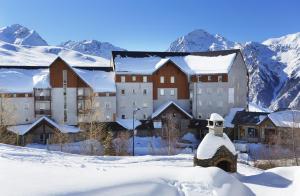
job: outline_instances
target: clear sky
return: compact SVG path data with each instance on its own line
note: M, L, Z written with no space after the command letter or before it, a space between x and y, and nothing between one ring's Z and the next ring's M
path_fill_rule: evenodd
M96 39L100 41L107 41L124 48L131 50L166 50L171 42L178 37L187 33L195 29L203 29L211 33L218 33L230 40L239 42L254 41L262 41L271 37L276 37L300 31L300 0L294 0L206 0L97 0L0 0L0 26L5 26L17 23L21 24L35 30L50 44L58 44L64 41L70 40Z

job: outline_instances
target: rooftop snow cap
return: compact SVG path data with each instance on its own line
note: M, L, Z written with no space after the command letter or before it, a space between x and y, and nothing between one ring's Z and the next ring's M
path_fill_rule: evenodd
M207 127L209 128L209 132L215 133L214 134L214 135L222 137L223 136L223 132L224 120L222 116L216 113L213 113L210 115L210 119L208 119L208 125Z

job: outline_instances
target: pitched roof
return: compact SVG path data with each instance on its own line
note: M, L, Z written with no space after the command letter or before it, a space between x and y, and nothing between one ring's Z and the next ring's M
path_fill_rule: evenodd
M44 121L45 121L63 133L76 133L80 131L81 130L77 127L66 125L62 125L58 124L49 118L45 116L43 116L39 118L39 119L32 123L24 125L20 125L12 126L7 127L8 130L15 133L19 135L23 135L27 133L32 130L35 126Z
M191 115L182 108L179 105L172 101L170 101L166 102L165 104L163 104L153 112L151 118L152 116L152 119L158 116L164 111L169 108L169 107L174 106L183 113L189 118L191 119L194 117Z
M270 113L264 112L252 112L242 111L238 111L234 117L232 121L232 124L236 124L251 125L256 125L263 121L267 116Z
M292 128L292 127L296 128L300 128L300 111L298 110L287 110L283 111L275 112L269 114L268 117L277 127L285 127Z
M113 61L115 68L116 72L124 74L128 73L143 74L151 74L161 67L162 65L171 60L175 64L183 71L188 74L228 73L235 58L239 50L232 50L230 51L222 51L199 53L172 53L168 52L164 53L154 52L131 52L127 51L117 52L114 53Z

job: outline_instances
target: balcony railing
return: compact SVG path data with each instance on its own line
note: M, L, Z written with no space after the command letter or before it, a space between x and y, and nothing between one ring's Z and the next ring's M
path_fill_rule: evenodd
M41 109L39 110L35 110L35 114L42 115L51 115L51 110Z
M35 96L35 100L40 101L51 101L51 96Z

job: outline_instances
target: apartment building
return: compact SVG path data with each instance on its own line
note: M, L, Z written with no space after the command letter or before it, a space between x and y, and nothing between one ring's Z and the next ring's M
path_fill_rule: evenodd
M70 64L59 57L46 67L40 66L0 66L0 122L5 125L12 126L15 133L22 133L30 131L35 122L48 122L49 127L63 127L64 133L67 130L74 131L74 129L69 129L65 126L76 127L80 124L92 122L116 122L120 124L126 129L133 129L127 125L132 124L133 112L139 108L134 117L138 120L152 122L155 128L162 128L162 119L171 112L181 128L188 129L190 119L203 120L208 118L211 113L218 113L225 116L231 108L246 108L248 100L248 76L247 69L240 50L226 50L222 51L200 52L194 53L172 52L113 51L110 65L102 65L90 67Z

